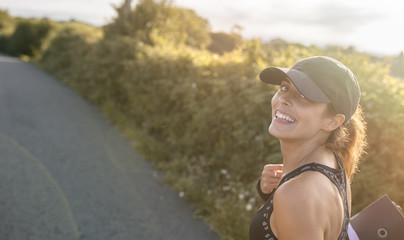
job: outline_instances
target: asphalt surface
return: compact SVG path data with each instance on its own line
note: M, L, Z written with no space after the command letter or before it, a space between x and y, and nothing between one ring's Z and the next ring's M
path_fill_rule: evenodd
M130 143L112 126L106 121L96 108L92 106L73 91L31 64L0 54L0 240L47 240L69 239L92 240L163 240L214 240L219 239L205 223L193 218L192 208L173 191L163 185L157 172L131 148Z

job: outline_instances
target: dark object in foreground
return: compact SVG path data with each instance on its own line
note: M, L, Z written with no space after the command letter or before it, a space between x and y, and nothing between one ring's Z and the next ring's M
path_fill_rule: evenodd
M380 198L365 208L360 212L351 218L351 224L358 236L360 240L404 240L404 214L401 208L396 204L386 195L385 195Z

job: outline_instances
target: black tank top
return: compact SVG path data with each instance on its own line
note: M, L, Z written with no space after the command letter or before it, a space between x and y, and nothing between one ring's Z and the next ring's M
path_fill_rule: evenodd
M337 187L342 198L344 207L344 217L341 231L339 236L337 240L348 240L348 233L347 233L349 221L349 211L346 187L347 187L346 173L341 162L340 158L335 154L337 160L341 170L334 169L324 165L316 163L311 163L304 165L285 175L279 183L278 187L289 180L295 177L304 172L309 171L315 171L319 172L323 174L331 180ZM260 208L253 218L250 227L249 232L249 236L250 240L278 240L272 231L270 225L270 217L273 211L273 198L276 188L271 194L264 206Z

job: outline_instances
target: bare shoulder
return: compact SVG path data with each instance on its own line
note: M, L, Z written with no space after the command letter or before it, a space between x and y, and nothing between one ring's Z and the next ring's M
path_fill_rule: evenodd
M330 187L334 186L333 184L326 176L319 172L315 171L308 171L304 172L281 185L275 194L279 197L293 199L310 200L311 203L321 199L314 198L320 194L323 198L325 194L326 195L331 188ZM331 191L333 193L335 192Z
M324 207L326 208L328 204L321 204L326 200L328 196L332 196L334 192L330 186L332 186L331 182L327 177L320 173L312 171L308 171L303 173L283 184L277 190L274 197L274 204L290 209L296 208L295 210L299 209L299 212L305 213L305 216L309 216L307 213L310 213L310 216L312 215L313 209L322 210L321 208Z
M338 208L334 209L330 206L334 200L338 190L334 187L331 181L321 173L312 171L307 171L283 184L278 188L274 196L274 218L276 230L279 239L324 239L324 236L330 223L329 216L332 211L339 212Z

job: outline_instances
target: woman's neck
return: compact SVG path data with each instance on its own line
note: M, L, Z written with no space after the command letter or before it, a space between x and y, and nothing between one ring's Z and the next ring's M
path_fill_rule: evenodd
M284 174L288 173L301 166L308 163L313 162L313 159L320 159L319 156L326 152L325 143L323 142L305 142L301 143L295 142L294 143L281 141L281 149L283 157L283 161L284 167L283 165Z

